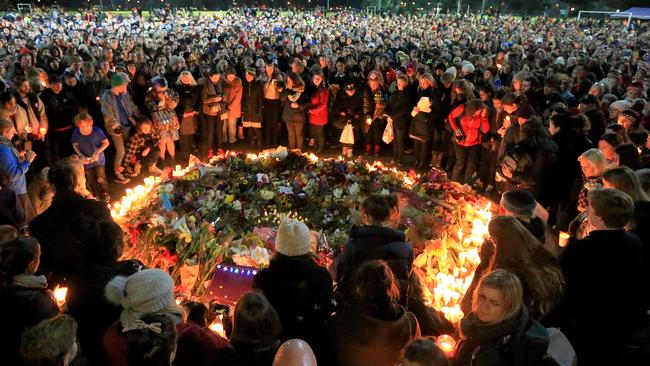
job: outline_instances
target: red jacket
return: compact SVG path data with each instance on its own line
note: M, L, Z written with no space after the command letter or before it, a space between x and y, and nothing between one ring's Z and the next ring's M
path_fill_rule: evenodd
M448 120L453 130L456 131L460 129L465 138L457 142L459 146L469 147L481 144L481 138L482 134L488 132L490 127L489 122L487 117L463 116L465 105L463 104L455 108L448 116ZM460 117L460 127L457 122Z
M191 322L184 323L180 323L176 326L178 338L176 358L174 364L180 365L207 366L212 364L217 350L222 348L229 347L229 341L214 333L208 329L202 328L195 323ZM104 335L103 340L103 347L105 356L110 366L128 366L126 338L122 335L119 320L111 325Z
M328 122L328 107L329 91L325 86L321 86L312 94L310 102L310 106L308 110L309 123L315 125L326 125Z

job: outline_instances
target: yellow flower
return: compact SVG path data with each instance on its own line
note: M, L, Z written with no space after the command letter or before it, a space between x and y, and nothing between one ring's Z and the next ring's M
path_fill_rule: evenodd
M234 201L235 197L234 195L230 194L231 195L227 195L224 201L227 205L228 204Z

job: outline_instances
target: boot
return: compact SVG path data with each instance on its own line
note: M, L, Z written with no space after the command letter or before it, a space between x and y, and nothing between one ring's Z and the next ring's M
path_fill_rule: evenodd
M366 144L365 151L365 153L369 155L371 153L372 147L370 144Z
M374 156L377 157L379 156L380 149L380 145L376 144L374 146Z

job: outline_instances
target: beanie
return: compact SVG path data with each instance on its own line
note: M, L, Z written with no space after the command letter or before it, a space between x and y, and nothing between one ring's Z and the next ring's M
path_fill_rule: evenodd
M118 87L122 86L126 84L126 80L121 73L115 73L111 78L111 87Z
M522 190L513 190L502 194L500 205L506 210L510 212L515 216L532 217L534 213L537 203L532 193Z
M144 315L148 313L165 313L171 315L175 315L179 321L182 319L182 310L176 305L173 294L174 288L174 282L168 273L159 269L147 269L136 273L128 277L121 276L114 277L105 287L105 295L109 302L122 306L123 310L120 316L121 325L126 328L131 326Z
M469 63L464 63L461 68L462 72L465 74L470 74L474 72L475 68L473 64Z
M626 119L634 123L638 121L640 117L639 113L632 109L625 109L619 113L619 117L621 117Z
M311 252L310 231L308 227L303 223L297 220L288 219L283 221L278 228L276 237L275 248L278 253L288 256L299 256L307 254Z

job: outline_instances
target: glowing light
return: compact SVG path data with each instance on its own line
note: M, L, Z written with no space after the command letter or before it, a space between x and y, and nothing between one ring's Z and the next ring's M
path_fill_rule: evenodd
M68 289L67 287L63 287L57 286L54 290L54 297L56 302L60 309L61 308L65 306Z
M450 335L444 334L442 335L441 335L437 338L436 343L440 349L444 352L447 357L449 357L453 356L456 345L456 340L452 337Z
M559 235L559 239L558 243L560 247L566 247L568 244L570 237L570 235L566 232L560 232Z
M221 319L217 318L214 322L210 324L209 329L217 334L222 337L225 337L225 332Z

